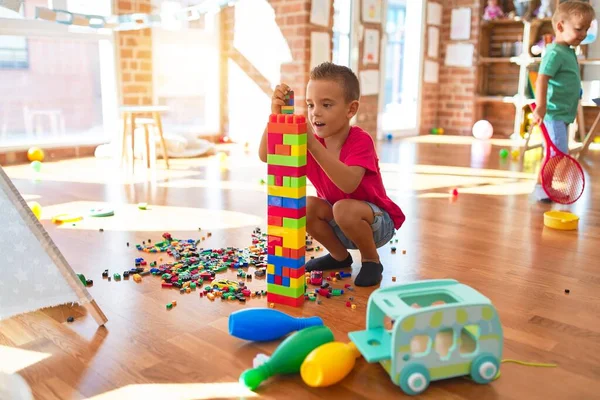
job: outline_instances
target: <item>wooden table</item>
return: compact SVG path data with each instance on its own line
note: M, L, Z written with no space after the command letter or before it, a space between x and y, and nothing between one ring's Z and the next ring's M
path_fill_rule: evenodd
M161 113L169 111L169 107L165 106L150 105L148 106L121 106L120 111L123 116L123 130L122 153L122 158L125 157L126 149L127 146L126 141L127 133L131 133L132 165L132 169L134 169L135 161L134 145L135 143L134 133L136 122L136 118L143 118L145 114L151 114L159 134L163 155L168 170L169 168L169 163L166 145L164 138L161 117ZM147 124L144 124L145 133L146 149L147 154L149 155L149 134ZM147 166L150 167L150 161L148 156L147 159ZM128 129L128 122L129 124L129 132Z

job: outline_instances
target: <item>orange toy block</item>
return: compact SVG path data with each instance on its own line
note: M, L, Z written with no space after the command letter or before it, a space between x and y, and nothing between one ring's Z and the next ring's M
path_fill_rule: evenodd
M269 121L268 126L268 133L293 134L301 134L307 132L307 127L306 120L304 116L288 114L272 114Z
M279 155L287 155L287 156L291 155L291 145L277 144L275 146L275 153Z
M283 273L283 277L290 277L290 268L288 267L283 267L282 271Z
M269 215L268 218L268 225L275 226L279 226L279 227L283 226L283 218L281 217Z

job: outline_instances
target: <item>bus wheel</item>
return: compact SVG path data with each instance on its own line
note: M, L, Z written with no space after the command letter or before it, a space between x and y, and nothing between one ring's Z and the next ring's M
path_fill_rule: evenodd
M496 357L489 354L482 354L475 359L471 365L470 375L473 380L477 383L482 384L486 384L494 380L499 370L499 363Z
M422 393L428 388L430 381L430 375L428 370L423 365L417 364L412 364L407 366L401 371L400 384L401 389L408 395L416 395Z

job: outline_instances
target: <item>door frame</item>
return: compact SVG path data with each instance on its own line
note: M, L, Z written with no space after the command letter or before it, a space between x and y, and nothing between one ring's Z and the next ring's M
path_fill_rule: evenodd
M421 43L419 57L418 77L419 83L417 91L417 105L416 126L412 129L403 129L388 131L394 138L399 137L419 136L421 122L422 90L422 83L425 48L425 39L426 17L427 0L421 0L421 10L422 16L420 33ZM382 117L385 104L385 98L384 94L385 86L385 76L386 54L387 34L385 26L387 20L388 4L387 0L385 0L382 12L382 31L380 49L380 74L378 106L378 120L377 137L380 139L384 138L384 132L382 126ZM406 0L410 2L415 0Z

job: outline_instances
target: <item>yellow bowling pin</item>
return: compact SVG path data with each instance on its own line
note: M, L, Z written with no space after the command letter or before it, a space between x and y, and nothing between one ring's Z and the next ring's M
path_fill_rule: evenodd
M320 346L312 351L305 359L300 370L301 376L305 383L312 387L326 387L337 383L347 376L349 372L353 369L356 360L361 354L353 343L331 342Z

